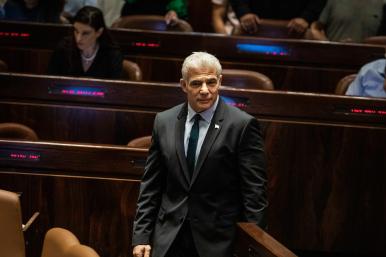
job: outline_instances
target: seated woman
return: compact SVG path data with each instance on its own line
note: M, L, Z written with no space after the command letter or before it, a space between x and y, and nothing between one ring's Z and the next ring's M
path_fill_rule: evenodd
M102 12L97 7L85 6L77 12L74 18L74 32L72 36L63 40L53 54L49 66L48 73L54 75L62 75L86 77L105 78L121 78L122 74L122 67L123 57L118 48L114 45L106 27Z

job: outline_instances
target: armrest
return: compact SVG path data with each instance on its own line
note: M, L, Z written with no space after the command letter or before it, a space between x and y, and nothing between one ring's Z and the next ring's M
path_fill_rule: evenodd
M296 255L283 245L276 240L266 232L253 223L238 223L238 231L236 240L235 251L235 257L251 257L255 256L268 257L296 257Z
M31 225L38 216L40 214L39 212L35 212L32 216L27 222L27 223L22 225L22 231L25 232Z

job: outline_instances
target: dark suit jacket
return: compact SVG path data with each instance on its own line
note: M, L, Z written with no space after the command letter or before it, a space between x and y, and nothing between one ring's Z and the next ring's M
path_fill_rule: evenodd
M152 141L141 185L136 217L134 222L133 245L144 244L152 244L152 257L163 257L172 243L185 219L189 217L192 232L196 247L201 257L232 257L233 245L236 229L236 221L250 221L264 226L264 214L267 204L265 162L262 140L258 123L256 119L239 109L227 105L220 99L200 152L191 180L189 174L184 149L184 132L187 113L187 104L183 104L158 114L155 120Z
M76 48L73 47L72 38L66 38L61 41L53 53L51 57L48 69L48 74L53 75L71 76L80 77L88 77L108 79L117 79L122 78L122 67L123 57L119 49L112 46L101 45L95 58L92 64L85 73L82 66L80 51Z

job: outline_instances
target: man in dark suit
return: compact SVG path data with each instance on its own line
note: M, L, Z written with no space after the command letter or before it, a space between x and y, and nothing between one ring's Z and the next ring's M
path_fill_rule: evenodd
M133 256L138 257L165 257L232 257L234 239L236 234L236 222L241 221L254 222L261 226L265 226L264 212L267 206L265 161L262 140L258 122L255 118L236 108L226 105L218 94L221 83L221 66L217 58L207 53L197 52L187 57L183 63L181 85L183 90L187 95L187 102L158 114L155 119L151 145L141 185L133 231Z

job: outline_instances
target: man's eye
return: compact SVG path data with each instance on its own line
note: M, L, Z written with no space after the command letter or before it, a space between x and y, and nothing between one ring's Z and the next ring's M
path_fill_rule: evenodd
M211 80L206 83L210 86L215 86L217 84L217 80Z
M193 87L199 87L203 84L200 82L192 82L191 85Z

